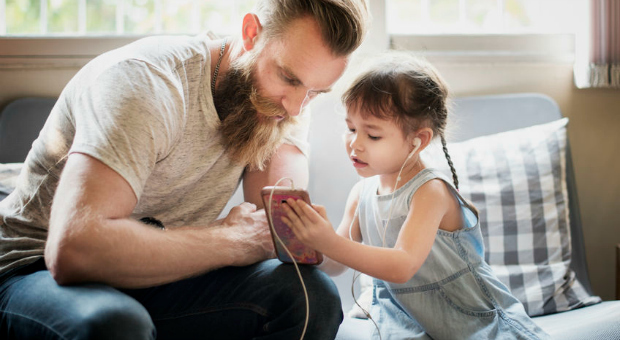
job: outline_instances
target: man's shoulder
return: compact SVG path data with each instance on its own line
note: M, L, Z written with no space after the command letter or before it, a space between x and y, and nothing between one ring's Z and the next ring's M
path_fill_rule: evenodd
M126 59L135 59L164 68L169 67L174 68L178 67L178 65L197 58L206 62L210 57L206 43L209 38L204 34L194 36L188 36L180 35L176 36L168 35L163 35L146 37L122 47L115 51L119 57Z
M198 61L197 65L201 67L210 65L210 57L206 43L209 39L205 34L196 36L172 36L166 35L145 37L113 50L104 53L91 60L81 71L81 73L88 73L91 79L102 73L111 69L121 69L126 68L129 73L135 68L137 63L152 69L157 69L166 73L172 73L182 65L186 65L190 61Z
M146 84L156 82L165 84L157 87L161 89L177 83L179 79L177 72L180 66L186 67L190 66L199 70L191 69L186 72L200 75L206 73L199 69L209 64L210 57L206 44L209 38L205 35L198 36L154 36L143 38L129 44L102 54L92 60L84 67L78 73L71 82L73 86L68 86L65 92L69 89L76 90L70 93L83 93L84 88L89 88L95 85L100 88L103 83L110 83L115 87L120 87L125 82L129 82L140 88L139 84Z

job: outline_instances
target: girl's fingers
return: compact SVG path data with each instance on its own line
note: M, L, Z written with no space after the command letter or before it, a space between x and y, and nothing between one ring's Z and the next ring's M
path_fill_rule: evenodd
M287 204L296 214L300 216L303 215L303 212L300 204L304 201L300 201L301 203L299 203L294 199L287 199Z
M324 218L322 215L319 211L315 210L315 205L310 205L304 202L303 201L303 206L301 206L302 211L304 212L303 217L305 217L305 221L307 221L313 224L317 224L323 222L324 219L326 219L326 215Z
M295 228L294 224L285 216L282 216L281 218L282 222L288 226L293 229Z
M296 222L300 222L300 227L315 225L321 223L327 217L321 217L323 216L316 211L315 212L314 208L305 202L300 200L288 199L287 201L288 209L290 210L286 210L290 219Z
M284 222L292 230L294 235L299 238L301 238L301 236L299 233L298 225L294 223L288 218L286 216L282 216L281 218L282 222Z
M327 219L327 214L326 210L324 206L320 205L313 204L312 206L315 211L322 217L325 219Z
M299 204L293 199L287 199L287 204L283 206L289 210L286 210L290 218L293 220L299 221L301 223L305 222L304 221L304 215L305 215Z
M320 218L311 206L306 203L307 202L301 201L295 201L295 205L299 208L295 211L298 212L298 215L304 224L315 224L319 222L320 222Z
M282 217L283 222L286 217L288 221L296 226L301 222L299 219L298 215L296 213L291 207L287 205L283 205L283 209L285 210L287 216L282 216Z

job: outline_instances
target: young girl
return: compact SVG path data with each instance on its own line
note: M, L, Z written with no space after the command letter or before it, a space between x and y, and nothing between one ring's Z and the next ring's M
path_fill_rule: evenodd
M346 149L358 174L365 178L355 186L349 196L343 220L335 233L323 207L316 205L310 206L301 201L288 200L287 217L283 219L301 241L324 254L327 258L323 266L330 275L338 275L347 266L374 277L373 298L370 314L379 326L373 337L385 339L414 339L422 338L445 339L539 339L548 337L527 315L522 305L495 276L484 258L483 242L476 209L458 193L458 178L449 157L444 134L448 114L447 101L448 94L445 84L431 65L407 55L385 56L381 62L359 77L342 97L347 110L346 122L349 130L345 139ZM426 167L419 155L435 137L440 138L446 158L452 171L453 182L435 169Z

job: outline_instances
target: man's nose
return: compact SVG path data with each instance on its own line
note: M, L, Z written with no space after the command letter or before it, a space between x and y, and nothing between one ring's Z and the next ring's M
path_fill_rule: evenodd
M298 116L301 112L304 107L308 105L313 98L313 96L309 95L309 91L298 89L287 94L283 99L283 105L285 109L290 116Z

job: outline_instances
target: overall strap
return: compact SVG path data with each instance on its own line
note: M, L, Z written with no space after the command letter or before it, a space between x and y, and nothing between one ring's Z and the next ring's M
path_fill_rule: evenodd
M442 172L437 169L433 168L425 168L416 175L416 179L412 185L415 185L409 197L406 204L411 205L411 200L416 191L423 185L429 181L433 179L441 179L449 187L452 192L458 199L461 205L466 207L473 212L477 217L477 211L461 194L455 187L451 179L446 175Z

